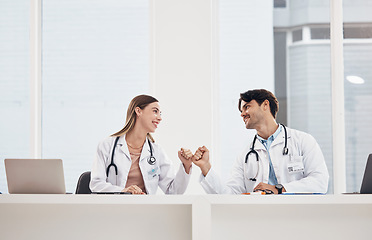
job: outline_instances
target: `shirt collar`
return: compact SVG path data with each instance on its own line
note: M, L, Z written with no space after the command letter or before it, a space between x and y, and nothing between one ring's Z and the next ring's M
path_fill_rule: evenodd
M269 141L273 142L276 137L278 136L282 129L282 125L281 127L280 123L277 129L267 140L265 139L264 139L257 134L257 138L262 142Z

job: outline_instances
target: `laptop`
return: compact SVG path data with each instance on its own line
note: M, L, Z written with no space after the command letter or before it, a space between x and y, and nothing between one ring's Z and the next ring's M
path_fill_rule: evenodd
M66 193L64 176L62 159L4 159L8 188L8 192L11 194L64 194Z
M364 175L361 186L360 193L363 194L372 194L372 154L369 154L369 156L367 160L367 163L365 169Z
M372 194L372 154L369 154L366 165L364 175L362 181L360 192L354 192L342 193L345 194Z

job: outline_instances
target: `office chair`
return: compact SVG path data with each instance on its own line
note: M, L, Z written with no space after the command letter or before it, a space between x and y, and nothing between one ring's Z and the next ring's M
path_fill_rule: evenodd
M89 185L91 177L91 172L89 171L82 173L78 180L75 194L90 194L92 193L89 187Z

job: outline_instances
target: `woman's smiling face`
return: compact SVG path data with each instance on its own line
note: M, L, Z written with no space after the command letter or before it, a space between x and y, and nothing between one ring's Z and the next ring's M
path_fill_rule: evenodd
M150 133L154 133L162 119L161 115L160 106L158 102L153 102L145 107L144 109L138 109L137 115L138 115L137 121L148 132Z

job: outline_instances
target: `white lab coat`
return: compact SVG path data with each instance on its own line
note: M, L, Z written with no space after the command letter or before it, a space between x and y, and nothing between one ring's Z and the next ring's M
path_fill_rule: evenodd
M116 177L114 166L110 168L109 176L106 178L106 169L111 162L111 158L114 142L116 137L109 137L105 139L98 145L96 157L94 161L91 173L91 178L90 187L93 192L120 192L125 188L129 171L132 163L126 141L125 140L125 136L121 136L117 143L114 156L114 162L117 166L118 170L118 174ZM179 169L176 175L172 165L172 163L158 144L152 143L153 156L157 159L154 165L150 165L147 160L150 158L150 148L147 139L143 147L139 161L139 165L143 178L147 194L155 194L159 186L165 194L184 194L191 176L185 172L182 162Z
M271 144L269 151L272 163L278 182L283 185L287 192L301 192L326 193L328 188L329 175L321 149L314 138L309 134L293 129L287 128L288 138L288 147L289 151L288 155L283 155L283 149L285 141L285 134L283 129ZM211 168L206 177L202 175L200 179L201 184L207 193L213 193L238 194L252 192L255 186L261 182L268 183L269 177L269 160L267 151L264 145L257 139L255 143L255 149L259 156L259 160L257 164L255 154L250 154L247 163L245 163L246 154L251 150L252 142L237 159L233 166L230 178L225 186L223 185L215 171ZM252 181L248 179L256 176L258 170L257 181Z

